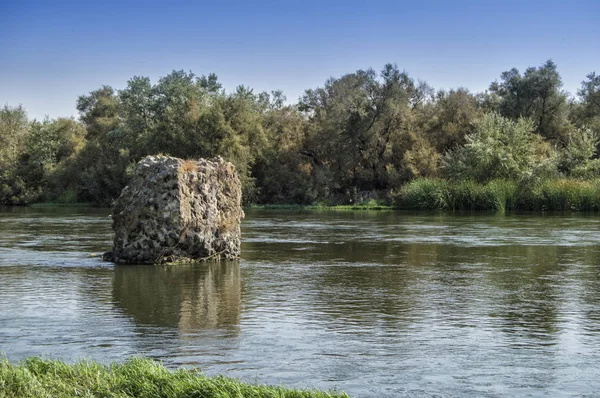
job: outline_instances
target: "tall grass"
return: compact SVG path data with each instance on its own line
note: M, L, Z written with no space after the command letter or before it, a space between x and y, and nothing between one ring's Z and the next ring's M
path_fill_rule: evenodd
M405 185L394 203L400 208L407 209L432 210L491 210L499 212L503 212L514 209L517 189L517 184L511 181L503 180L495 180L485 185L470 181L453 182L447 180L422 178L414 180Z
M562 179L558 180L550 180L542 182L539 186L535 187L524 194L529 195L527 202L529 209L538 210L561 211L600 211L600 180L587 180Z
M486 185L486 190L488 195L488 199L493 209L494 210L501 213L508 211L517 209L518 201L518 185L515 181L505 180L494 180Z
M439 179L425 178L420 178L412 181L405 185L401 190L399 196L395 201L396 206L401 208L417 210L425 210L444 209L449 207L448 204L454 205L456 200L448 188L448 181Z
M555 179L538 182L534 184L520 183L509 180L494 180L486 184L482 184L471 181L452 182L447 180L422 178L410 182L404 186L395 200L395 204L398 208L407 209L436 210L485 210L503 213L516 210L563 211L600 211L600 180Z
M148 359L136 358L121 364L114 364L107 367L94 362L81 362L69 365L59 361L30 358L16 366L5 359L0 359L0 397L5 398L95 397L113 397L126 398L130 397L193 398L231 397L307 398L348 397L344 392L322 392L311 390L286 389L281 387L249 384L221 376L208 378L196 370L184 370L170 371L160 364Z
M325 203L318 203L310 205L286 204L277 204L255 205L246 206L246 209L258 209L281 210L393 210L395 207L384 201L370 199L370 200L348 205L332 205Z

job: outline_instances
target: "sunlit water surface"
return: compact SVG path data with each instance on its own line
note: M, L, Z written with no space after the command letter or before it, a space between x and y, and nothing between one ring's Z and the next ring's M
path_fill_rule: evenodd
M530 396L600 396L600 237L598 216L522 216L413 214L389 212L249 211L243 225L243 254L240 262L175 266L114 266L90 255L111 248L111 228L107 210L13 208L0 210L0 349L12 362L35 354L70 361L87 358L107 363L142 354L159 360L170 367L199 366L209 375L224 374L252 382L343 390L356 397L451 396L461 397Z

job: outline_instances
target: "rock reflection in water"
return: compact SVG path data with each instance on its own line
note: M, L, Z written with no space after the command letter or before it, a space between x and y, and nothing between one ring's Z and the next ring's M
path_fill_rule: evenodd
M133 317L137 324L176 328L182 333L192 333L200 330L222 328L236 330L240 320L241 304L241 290L240 267L238 262L225 262L221 263L204 263L158 266L116 266L113 288L113 295L115 303L122 308L125 313Z

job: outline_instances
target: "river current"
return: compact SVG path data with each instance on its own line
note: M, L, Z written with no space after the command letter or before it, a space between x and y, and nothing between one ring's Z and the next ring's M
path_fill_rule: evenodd
M142 354L161 361L170 368L199 366L208 375L224 374L247 381L304 388L341 389L355 397L405 397L600 396L600 218L596 215L457 215L354 211L248 211L242 227L242 257L240 262L167 266L115 266L92 255L110 249L112 237L109 210L74 208L7 208L0 210L0 350L11 362L38 355L72 362L86 357L106 364Z

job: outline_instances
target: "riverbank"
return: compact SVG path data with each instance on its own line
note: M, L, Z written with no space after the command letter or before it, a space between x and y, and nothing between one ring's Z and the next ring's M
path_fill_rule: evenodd
M454 181L432 178L420 178L409 182L396 192L392 192L384 199L371 199L367 201L343 205L323 203L305 205L295 204L245 204L244 209L295 210L333 210L340 211L363 210L415 210L438 211L483 211L500 213L513 212L600 212L600 179L553 179L542 181L528 182L509 180L493 180L487 183L479 183L472 181ZM89 203L34 203L29 205L34 208L57 207L94 207Z
M318 205L308 205L286 204L266 204L245 206L245 209L280 210L356 210L399 210L394 206L376 203L360 203L362 204L346 205L328 205L324 204Z
M497 179L484 184L471 181L453 181L429 178L421 178L410 182L404 186L394 200L395 207L402 209L411 210L475 211L480 210L504 213L508 211L567 212L595 212L600 211L600 180L558 179L531 182Z
M251 204L243 206L245 210L251 209L286 210L395 210L399 209L391 205L382 204L377 202L368 202L351 205L332 205L322 204L310 205L288 204ZM44 202L40 203L33 203L26 206L33 208L60 208L65 207L69 208L73 207L82 208L90 207L107 208L112 208L110 207L98 207L91 203L63 203Z
M390 198L386 201L371 200L367 202L348 205L252 205L247 208L286 210L413 210L462 212L477 211L493 212L497 213L518 212L600 212L600 180L556 179L532 182L497 179L486 183L479 183L472 181L454 181L432 178L418 178L403 186L400 191L390 194Z
M171 371L160 364L149 359L139 358L131 359L124 363L105 366L90 361L80 362L70 365L60 361L42 359L34 357L15 365L4 359L0 360L0 396L9 398L81 397L104 396L127 397L164 397L172 398L187 397L218 398L232 397L331 398L348 396L342 392L322 392L314 390L299 390L273 386L250 384L222 376L212 377L204 376L200 371L183 369Z
M28 205L29 207L36 208L45 208L68 207L77 207L81 208L92 207L98 207L93 204L94 203L84 202L69 203L51 202L41 202L37 203L32 203Z

